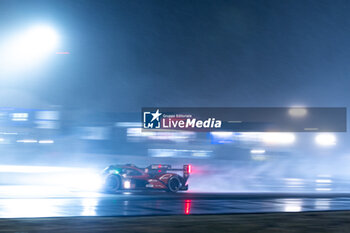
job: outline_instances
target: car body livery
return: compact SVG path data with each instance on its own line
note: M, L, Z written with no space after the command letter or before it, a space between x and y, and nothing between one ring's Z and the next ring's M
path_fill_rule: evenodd
M127 164L123 165L112 165L104 169L103 173L105 180L104 189L108 192L117 192L123 190L140 190L145 189L164 190L170 192L184 191L188 190L188 186L187 181L191 172L191 165L184 165L182 169L172 169L170 165L154 164L149 166L145 168L140 168L132 164ZM182 172L182 176L177 173Z

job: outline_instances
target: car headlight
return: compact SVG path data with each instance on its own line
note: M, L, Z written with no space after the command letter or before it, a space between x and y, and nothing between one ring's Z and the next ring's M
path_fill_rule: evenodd
M124 181L124 188L126 189L130 189L131 187L131 182L129 180L125 180L127 181Z

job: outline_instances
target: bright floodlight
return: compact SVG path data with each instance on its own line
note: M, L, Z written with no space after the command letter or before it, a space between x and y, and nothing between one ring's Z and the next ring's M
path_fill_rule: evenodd
M336 136L334 134L328 133L322 133L324 134L319 134L315 137L315 141L318 145L325 146L331 146L336 144Z
M40 57L43 55L45 55L51 51L56 48L58 41L58 37L56 31L51 28L47 26L37 26L32 28L31 28L23 34L21 36L17 42L17 47L16 51L18 55L25 59Z
M52 28L48 26L44 25L38 25L40 26L35 26L23 31L22 33L15 34L8 38L1 47L1 58L0 67L5 68L9 71L14 71L25 68L31 67L37 63L39 63L50 54L54 54L54 50L58 47L58 35L56 31Z

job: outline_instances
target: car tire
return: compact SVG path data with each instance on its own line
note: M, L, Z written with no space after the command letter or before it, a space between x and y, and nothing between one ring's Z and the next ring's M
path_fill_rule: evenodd
M105 191L112 193L114 193L120 190L121 188L121 180L120 176L116 175L110 175L106 177L105 184Z
M168 187L167 191L172 193L176 193L180 188L182 184L181 183L180 179L178 177L174 176L170 178L167 185Z

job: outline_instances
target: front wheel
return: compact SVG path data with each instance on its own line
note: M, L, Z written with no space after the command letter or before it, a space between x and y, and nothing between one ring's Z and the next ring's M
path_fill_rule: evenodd
M181 183L178 177L171 177L168 182L168 187L167 191L170 192L175 193L180 189L181 185Z
M105 181L105 189L107 192L111 192L114 193L120 190L121 186L121 178L117 175L108 175Z

